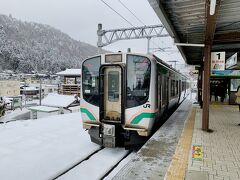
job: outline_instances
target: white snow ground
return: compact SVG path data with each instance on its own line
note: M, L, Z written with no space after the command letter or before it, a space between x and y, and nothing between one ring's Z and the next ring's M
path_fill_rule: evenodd
M40 180L51 179L55 177L60 173L65 171L71 166L99 148L99 146L91 142L88 133L82 129L82 125L80 113L67 114L49 117L35 120L19 121L10 122L6 124L0 124L0 180L14 180L18 179L25 180ZM97 162L92 166L97 166L101 165L101 162ZM113 154L110 150L109 155L110 160ZM90 174L93 169L87 169ZM91 167L95 169L97 168Z

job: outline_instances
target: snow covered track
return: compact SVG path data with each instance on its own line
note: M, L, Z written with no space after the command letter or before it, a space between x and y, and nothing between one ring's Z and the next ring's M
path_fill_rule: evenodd
M106 177L117 167L120 162L128 156L131 152L126 150L122 148L116 148L112 149L108 148L105 148L95 153L90 157L84 161L83 161L73 168L60 176L58 176L57 180L63 180L82 179L86 179L91 180L102 179Z
M87 161L90 157L102 150L104 148L99 148L99 149L95 151L90 154L85 158L81 160L72 166L68 168L63 172L58 175L54 178L52 179L54 180L60 178L62 176L63 176L76 167L80 165L83 161Z

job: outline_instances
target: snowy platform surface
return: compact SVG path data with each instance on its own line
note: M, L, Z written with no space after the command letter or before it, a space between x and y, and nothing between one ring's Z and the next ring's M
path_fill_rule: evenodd
M185 120L186 120L189 112L190 112L192 104L189 100L185 100L181 105L164 124L149 140L137 153L128 163L124 165L122 169L112 178L115 180L144 179L154 179L163 180L165 175L172 160L172 156L173 156L180 136L184 127Z
M60 173L64 171L77 162L86 157L92 152L100 148L99 146L91 142L88 133L82 129L81 114L79 113L72 113L34 120L18 121L10 122L6 124L0 124L0 180L15 180L19 179L26 180L43 180L55 178Z

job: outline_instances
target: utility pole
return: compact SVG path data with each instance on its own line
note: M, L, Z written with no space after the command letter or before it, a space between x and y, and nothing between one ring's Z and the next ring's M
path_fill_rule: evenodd
M151 38L149 36L147 39L147 52L149 55L150 51L150 42Z
M40 107L41 105L42 93L42 84L41 77L39 75L40 83Z
M102 32L102 24L98 24L98 28L97 32L98 38L98 43L101 43L102 41L101 30ZM98 46L98 54L100 54L102 49L101 46Z
M41 77L37 72L36 77L36 79L38 79L40 84L39 89L39 105L41 106L42 92L42 84Z

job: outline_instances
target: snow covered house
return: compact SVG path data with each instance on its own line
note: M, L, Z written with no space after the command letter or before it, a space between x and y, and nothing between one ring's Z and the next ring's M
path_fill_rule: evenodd
M80 89L81 73L81 69L67 69L64 71L62 71L55 74L58 75L62 77L63 81L61 82L60 93L66 95L76 95L80 96Z
M48 94L48 96L43 99L41 103L41 106L37 106L29 107L29 110L31 110L31 118L34 119L40 118L52 115L61 114L71 113L74 112L78 112L80 108L80 101L78 97L73 95L66 95L52 94Z
M58 85L46 84L48 85L46 85L42 87L44 90L44 96L46 96L51 93L58 93L58 89L59 89Z
M20 92L22 92L19 94L23 95L28 96L37 96L35 95L39 94L39 89L35 87L31 87L33 86L29 87L22 87Z

